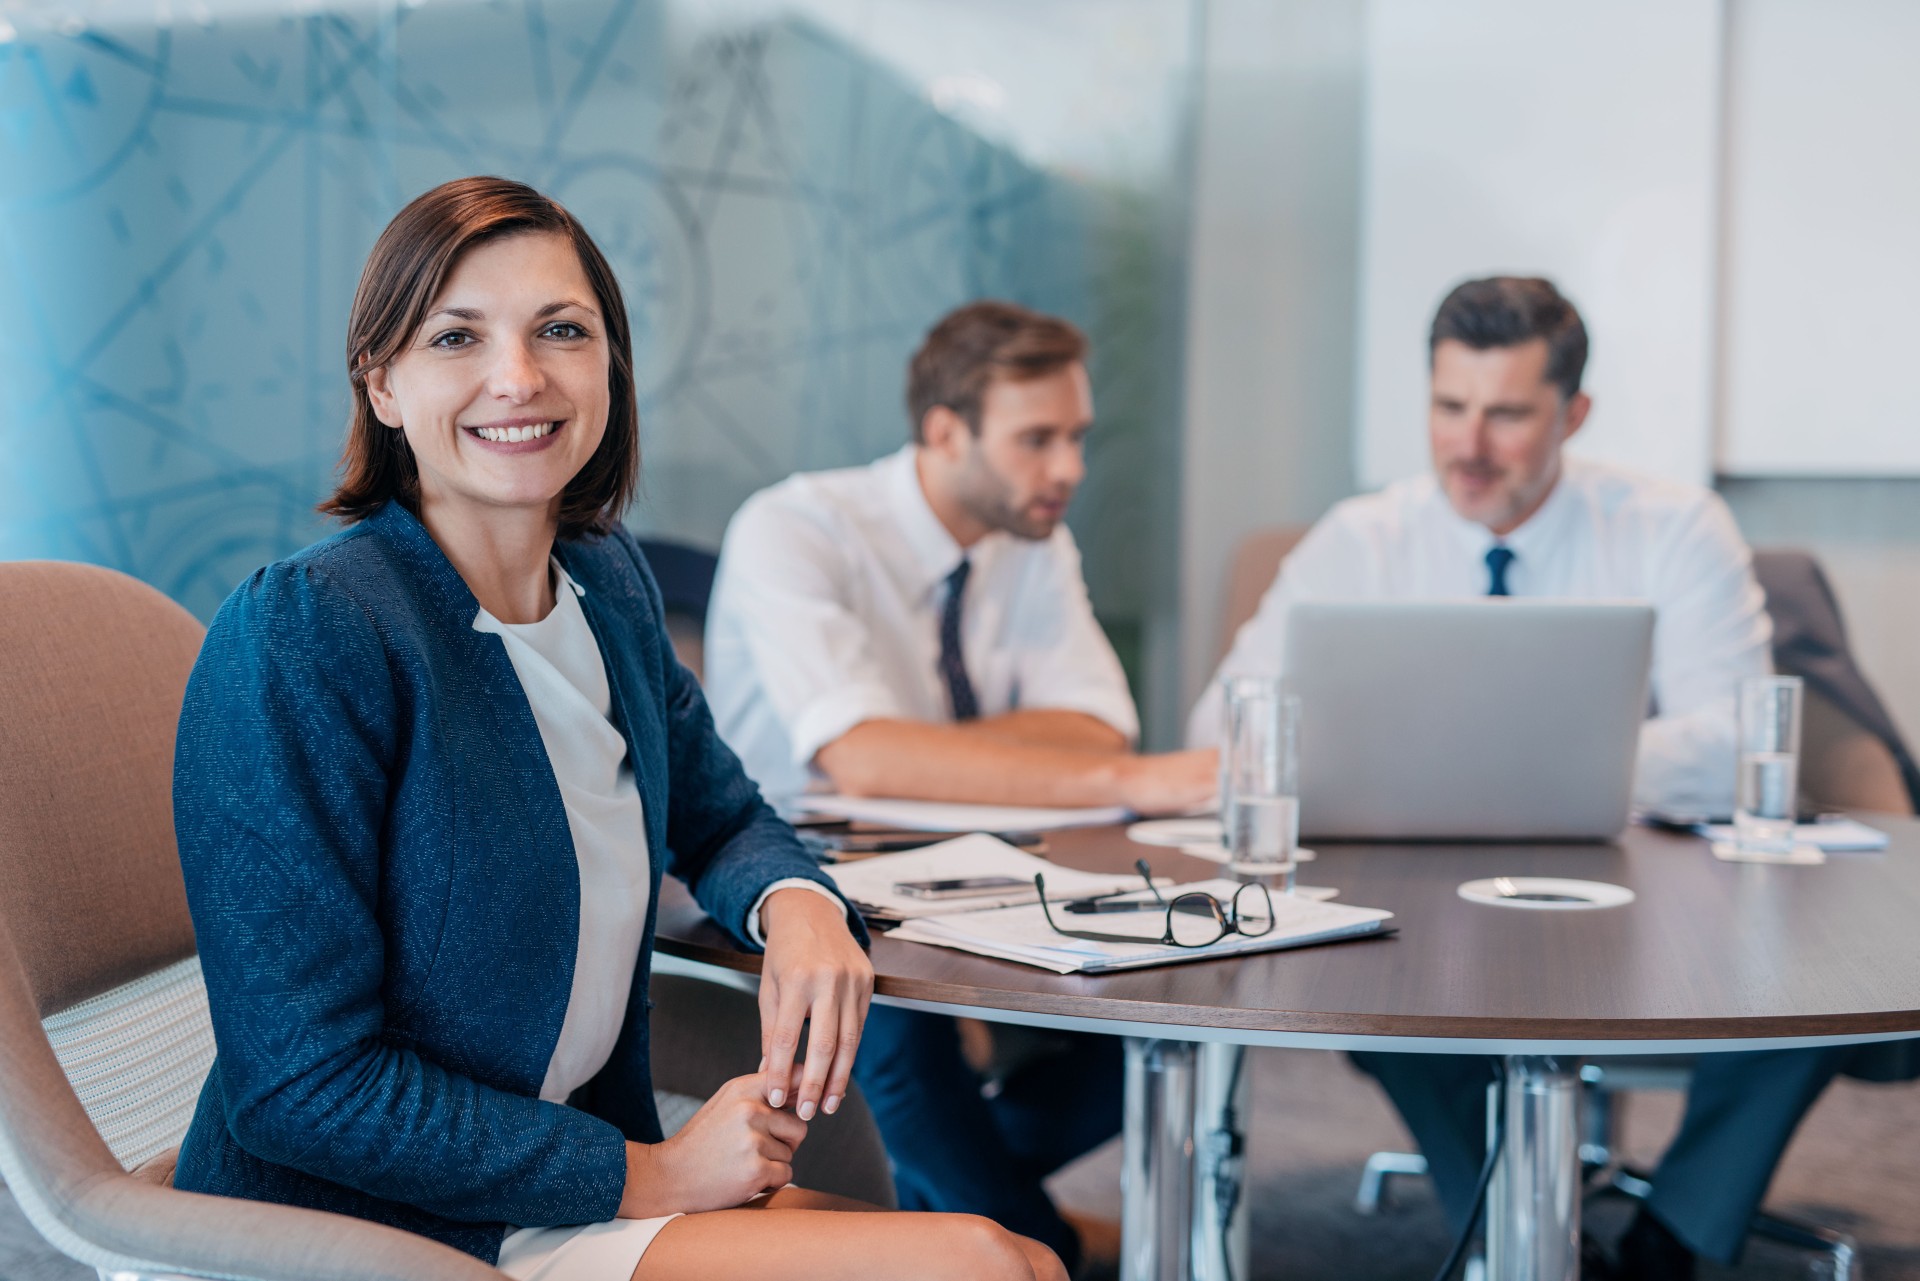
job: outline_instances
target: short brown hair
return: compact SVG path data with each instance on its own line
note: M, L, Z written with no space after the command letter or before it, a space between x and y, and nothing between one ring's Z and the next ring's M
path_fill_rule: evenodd
M370 515L387 501L396 500L419 512L418 467L402 431L383 425L373 411L366 375L398 358L423 322L429 308L462 256L478 244L515 234L554 233L569 239L595 294L610 348L608 423L600 446L562 492L558 533L561 539L611 531L631 500L638 483L638 422L629 321L617 280L607 260L578 221L558 203L522 183L496 177L469 177L445 183L410 202L383 231L367 259L352 306L347 332L347 361L353 399L338 488L318 509L352 524Z
M1071 323L1012 303L988 300L965 305L947 314L930 331L910 362L906 398L915 443L924 443L924 420L930 409L942 405L960 416L976 434L980 429L982 401L987 387L996 376L1018 381L1041 377L1085 359L1088 347L1084 334Z
M1547 278L1498 276L1461 283L1446 296L1436 313L1429 335L1430 360L1442 341L1458 341L1475 350L1519 346L1538 338L1547 341L1549 355L1544 377L1558 388L1563 400L1578 394L1588 354L1588 335L1577 309Z

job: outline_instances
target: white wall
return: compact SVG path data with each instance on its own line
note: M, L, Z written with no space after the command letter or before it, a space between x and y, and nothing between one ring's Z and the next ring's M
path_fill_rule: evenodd
M1743 0L1730 6L1726 210L1725 372L1720 450L1721 470L1735 474L1920 475L1920 434L1906 370L1920 337L1913 301L1920 293L1920 76L1920 7L1909 0Z
M1575 302L1595 335L1588 384L1596 404L1576 451L1673 477L1705 482L1710 472L1714 202L1721 52L1720 0L1616 0L1603 4L1545 4L1533 0L1370 0L1368 26L1357 460L1361 481L1371 487L1425 468L1426 334L1435 306L1450 287L1466 278L1502 273L1550 275Z
M1262 525L1312 520L1354 488L1350 456L1364 10L1349 0L1211 0L1208 11L1189 287L1180 564L1180 670L1176 715L1156 725L1159 746L1177 744L1186 709L1210 674L1217 649L1227 566L1238 539Z

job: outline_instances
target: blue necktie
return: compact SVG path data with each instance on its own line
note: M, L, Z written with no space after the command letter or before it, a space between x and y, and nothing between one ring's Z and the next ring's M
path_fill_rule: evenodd
M963 559L945 580L948 590L941 622L939 669L946 685L953 717L957 723L976 719L979 713L976 695L966 670L961 642L961 623L964 594L971 567L969 560Z
M1507 581L1507 571L1516 557L1514 552L1505 546L1497 545L1486 552L1485 561L1489 571L1489 584L1487 595L1497 597L1511 596Z

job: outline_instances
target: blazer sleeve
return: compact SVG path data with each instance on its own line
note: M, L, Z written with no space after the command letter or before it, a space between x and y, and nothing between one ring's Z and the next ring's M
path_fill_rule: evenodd
M802 879L818 883L846 904L832 881L804 850L791 826L775 813L718 732L698 680L676 659L664 626L665 611L659 590L634 536L622 527L614 535L630 556L645 588L663 667L663 711L668 739L669 811L667 818L668 870L688 884L699 904L747 950L762 951L749 932L747 918L763 892L779 880ZM846 905L849 928L864 948L870 941L859 914Z
M584 1112L495 1088L444 1068L387 1035L383 992L385 941L375 910L380 897L402 891L383 878L382 845L390 780L406 767L407 723L373 618L320 568L299 562L268 567L235 593L216 618L190 681L178 735L174 789L177 836L215 1030L224 1118L235 1143L262 1160L458 1221L542 1226L612 1219L626 1181L624 1140L617 1128Z

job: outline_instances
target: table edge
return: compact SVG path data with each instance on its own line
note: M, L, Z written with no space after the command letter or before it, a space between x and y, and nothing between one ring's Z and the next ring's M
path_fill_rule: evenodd
M1694 1053L1859 1043L1920 1037L1920 1010L1699 1019L1562 1019L1255 1011L1039 992L1016 992L941 981L877 976L875 998L879 1003L997 1021L1175 1039L1233 1041L1237 1043L1323 1045L1327 1048L1389 1048L1429 1052L1584 1054ZM700 977L726 982L728 974L744 978L746 987L757 986L760 957L664 937L657 942L657 954L694 967ZM1123 1029L1158 1029L1143 1033Z

